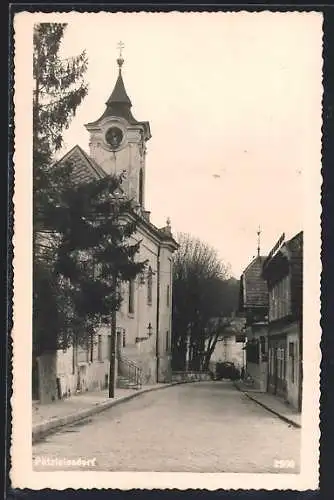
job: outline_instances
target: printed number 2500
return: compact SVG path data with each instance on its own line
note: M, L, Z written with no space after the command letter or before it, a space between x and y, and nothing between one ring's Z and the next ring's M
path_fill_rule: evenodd
M284 469L288 469L295 468L295 464L294 460L274 460L274 468Z

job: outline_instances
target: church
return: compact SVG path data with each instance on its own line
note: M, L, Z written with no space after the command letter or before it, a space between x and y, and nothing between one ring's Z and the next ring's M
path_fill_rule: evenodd
M123 299L120 309L116 315L117 336L116 349L117 382L119 387L133 387L160 382L167 382L171 380L171 337L172 315L172 257L178 246L172 234L169 218L165 227L157 228L150 220L150 213L145 206L146 148L151 136L149 121L137 121L132 112L132 103L126 92L122 74L123 59L121 51L117 60L118 76L113 90L106 103L105 110L99 118L85 125L90 137L89 142L90 152L89 156L79 145L74 146L58 163L70 162L74 167L73 175L82 181L91 177L99 178L110 175L124 175L123 185L124 195L134 200L138 223L135 238L141 241L140 250L137 257L139 261L148 260L147 271L131 282L123 283L121 291ZM102 389L108 386L111 333L110 328L101 328L96 334L96 340L85 348L78 346L57 353L57 378L59 397L65 397L77 392Z

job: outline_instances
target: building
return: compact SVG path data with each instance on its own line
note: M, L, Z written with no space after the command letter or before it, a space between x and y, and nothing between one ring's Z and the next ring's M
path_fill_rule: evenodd
M240 375L245 368L245 363L246 363L244 346L245 338L244 330L245 320L243 317L234 316L230 318L224 318L223 320L228 326L224 327L224 332L219 336L210 359L209 368L212 373L216 373L216 367L217 363L221 363L228 362L233 363L240 373Z
M301 411L302 393L302 340L303 336L302 315L303 267L303 232L300 232L290 240L286 240L284 233L279 239L264 262L262 275L267 283L269 295L268 351L269 355L268 378L268 392L283 398L295 408Z
M147 272L131 282L122 284L121 291L124 299L116 318L117 328L117 351L119 382L137 382L140 374L141 383L148 384L171 380L172 255L178 246L172 235L169 219L164 228L158 228L150 222L150 212L145 209L146 149L151 135L149 121L137 121L132 114L132 104L126 92L122 75L123 57L117 58L118 70L118 78L101 117L85 125L90 137L89 144L90 151L89 155L77 144L59 161L59 165L69 162L73 168L73 173L79 181L111 175L124 175L123 194L134 201L134 213L130 216L135 218L137 223L137 232L134 239L141 241L140 251L137 257L139 261L148 260ZM99 389L107 386L109 373L109 358L111 337L109 328L101 328L93 342L86 347L74 346L65 352L58 351L55 363L58 383L58 396L70 395L78 391Z
M268 292L266 280L262 276L262 266L267 258L258 254L247 267L244 271L240 279L240 289L239 308L245 318L245 333L247 340L245 348L246 352L246 378L253 383L254 387L264 392L267 390L267 368L268 362L267 358L268 354L267 336L268 322Z

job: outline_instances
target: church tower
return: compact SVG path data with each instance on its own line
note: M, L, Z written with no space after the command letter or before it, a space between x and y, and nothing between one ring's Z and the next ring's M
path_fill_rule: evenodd
M149 122L136 120L131 112L132 104L126 92L122 75L122 67L124 62L122 51L124 46L121 41L118 45L120 52L117 59L118 69L118 77L112 93L106 103L106 109L99 119L84 126L90 134L90 155L104 170L109 175L126 173L122 186L127 196L145 209L145 169L146 143L151 137Z

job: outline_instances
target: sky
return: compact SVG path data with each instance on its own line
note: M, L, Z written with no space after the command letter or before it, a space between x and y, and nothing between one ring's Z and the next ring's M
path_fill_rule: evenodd
M146 209L151 211L151 221L161 228L170 216L173 233L188 232L214 247L237 278L257 252L257 229L261 226L261 254L267 254L284 231L288 238L304 228L305 176L320 169L320 144L319 140L321 104L321 17L315 13L245 13L185 14L80 14L61 19L69 22L60 53L66 57L86 50L89 64L85 77L90 89L65 135L65 150L78 144L89 153L89 135L83 125L100 117L117 78L118 41L124 41L123 80L133 106L132 110L136 119L150 122L152 137L147 145L146 182Z

